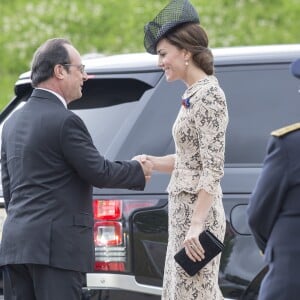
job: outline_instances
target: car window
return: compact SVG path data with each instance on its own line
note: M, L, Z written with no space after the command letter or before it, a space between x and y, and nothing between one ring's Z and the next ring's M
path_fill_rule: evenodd
M217 69L217 76L226 95L229 114L229 122L226 139L226 143L225 160L227 164L237 164L250 165L261 164L266 153L266 147L271 131L295 122L299 122L300 106L299 82L291 76L288 64L263 64L265 65L225 67Z
M148 83L134 79L122 78L96 79L89 80L85 83L82 98L69 104L69 108L81 118L87 127L98 150L104 155L118 132L127 121L130 115L137 103L141 98L144 93L152 87Z
M127 119L128 115L135 105L137 103L131 102L127 103L119 104L117 105L100 107L92 109L77 109L73 112L80 116L83 121L87 127L92 137L94 143L96 147L101 153L105 153L109 147L111 142Z
M91 79L86 82L83 87L82 98L79 99L70 103L69 108L73 110L82 109L93 108L100 108L109 107L121 104L138 101L144 93L146 91L152 87L152 86L145 82L136 79L124 78L105 78L101 79Z

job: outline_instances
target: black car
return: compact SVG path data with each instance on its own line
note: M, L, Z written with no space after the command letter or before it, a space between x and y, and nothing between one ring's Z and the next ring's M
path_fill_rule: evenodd
M264 270L259 274L264 266L263 257L260 253L248 229L245 211L248 200L261 168L270 132L285 125L299 121L300 107L299 82L290 75L289 66L292 60L300 57L300 45L241 47L214 49L216 75L226 94L230 120L226 139L225 174L222 181L223 199L227 221L225 248L222 252L219 281L225 299L255 299ZM171 128L181 104L181 99L185 86L179 81L167 83L162 70L158 68L156 56L143 53L87 58L83 61L90 79L85 83L82 98L69 104L69 108L81 117L87 126L99 151L107 158L114 160L130 159L135 155L144 153L161 156L175 152L171 132ZM94 273L87 274L86 287L83 291L83 299L96 300L156 300L160 299L168 232L168 197L166 190L170 175L154 173L144 192L118 189L94 189L94 233L96 260ZM15 97L3 110L0 117L1 126L13 111L26 102L32 90L28 73L21 75L15 86ZM0 216L4 216L2 207ZM257 278L251 283L258 273Z

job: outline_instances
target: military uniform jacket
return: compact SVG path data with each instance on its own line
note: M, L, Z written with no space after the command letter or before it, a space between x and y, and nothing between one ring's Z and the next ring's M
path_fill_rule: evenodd
M299 299L300 287L299 283L300 267L300 237L299 233L300 221L300 123L298 123L273 132L268 147L267 152L262 171L250 199L247 212L249 220L249 224L255 239L259 247L264 253L265 259L269 266L269 271L263 283L260 293L259 299L279 299Z
M92 191L92 186L116 188L143 189L145 184L145 177L138 161L111 162L102 157L94 146L91 137L81 119L71 111L67 110L55 95L44 90L36 89L25 105L17 111L5 122L2 135L1 159L3 191L7 213L7 217L4 225L0 250L0 265L29 263L49 265L60 268L84 272L92 271L94 262Z

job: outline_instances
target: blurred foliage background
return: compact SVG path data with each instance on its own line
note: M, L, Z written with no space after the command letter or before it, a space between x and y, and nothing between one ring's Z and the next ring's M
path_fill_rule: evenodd
M60 36L69 38L81 54L92 53L102 53L106 55L117 53L123 53L144 51L143 44L143 25L154 17L167 4L168 0L53 0L0 0L0 55L1 59L0 70L0 109L9 102L13 95L13 86L19 75L29 69L32 56L37 47L47 39ZM298 0L190 0L199 13L202 26L207 30L210 40L210 47L215 47L245 45L300 43L300 4Z

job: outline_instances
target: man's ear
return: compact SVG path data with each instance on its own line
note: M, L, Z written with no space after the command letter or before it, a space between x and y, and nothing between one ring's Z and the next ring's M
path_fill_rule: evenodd
M62 65L58 64L54 66L54 76L59 79L63 79L65 75L66 70L65 69Z

